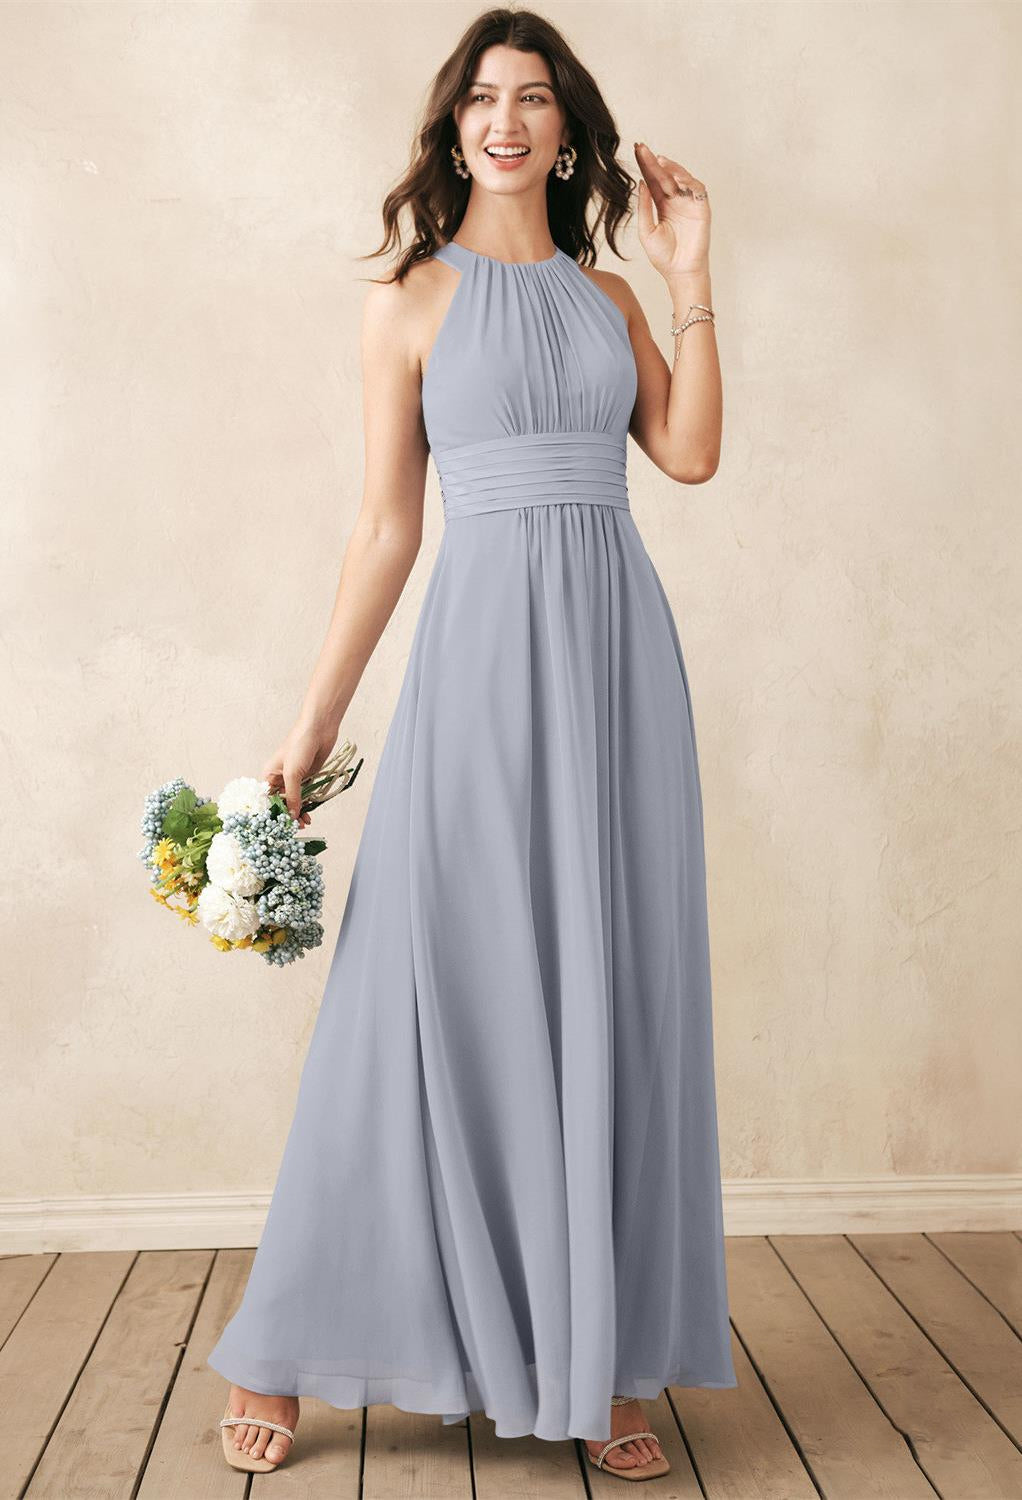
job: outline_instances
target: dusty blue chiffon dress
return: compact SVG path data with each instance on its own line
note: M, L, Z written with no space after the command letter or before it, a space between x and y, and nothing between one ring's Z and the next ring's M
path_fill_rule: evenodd
M733 1387L716 1115L702 803L688 680L671 608L628 506L625 445L638 379L624 315L563 250L540 262L505 263L449 241L435 255L457 280L423 380L424 421L441 484L445 523L370 797L354 871L264 1231L241 1304L208 1359L229 1381L258 1392L316 1397L340 1409L384 1402L452 1422L484 1410L500 1437L607 1437L612 1392L654 1399L666 1385Z

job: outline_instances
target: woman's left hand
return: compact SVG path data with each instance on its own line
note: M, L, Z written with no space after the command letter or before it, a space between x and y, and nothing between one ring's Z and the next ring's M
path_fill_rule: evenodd
M694 197L706 193L705 185L689 173L681 164L654 152L644 142L636 142L634 152L643 177L638 186L638 237L654 268L666 277L702 272L708 269L710 216L709 197Z

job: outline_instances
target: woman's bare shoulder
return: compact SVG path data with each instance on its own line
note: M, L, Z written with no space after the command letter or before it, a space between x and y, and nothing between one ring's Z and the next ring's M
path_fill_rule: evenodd
M363 304L363 337L372 342L382 341L397 344L406 352L410 362L419 363L423 350L428 344L458 278L444 262L428 259L413 265L401 280L380 280L369 284Z
M418 309L427 310L429 306L445 288L450 288L457 278L446 263L432 259L426 259L412 266L401 280L383 279L369 283L364 304L366 318L387 320L403 316Z

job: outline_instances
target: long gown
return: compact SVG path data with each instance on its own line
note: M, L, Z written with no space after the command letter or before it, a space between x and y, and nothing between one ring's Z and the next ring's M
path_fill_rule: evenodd
M730 1347L715 1093L702 802L688 681L672 609L628 507L625 442L638 379L624 315L563 250L539 262L505 263L448 240L435 254L458 278L427 366L422 395L426 433L441 482L445 523L370 798L339 932L263 1234L240 1305L208 1358L229 1381L258 1392L316 1397L340 1409L384 1402L454 1422L483 1409L500 1437L606 1437L612 1392L653 1399L667 1386L734 1387Z

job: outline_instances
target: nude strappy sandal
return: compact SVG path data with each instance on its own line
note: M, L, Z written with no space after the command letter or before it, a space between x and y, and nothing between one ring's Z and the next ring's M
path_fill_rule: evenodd
M247 1472L269 1472L278 1468L284 1463L293 1451L293 1445L281 1461L273 1462L265 1458L256 1458L240 1449L236 1450L233 1445L234 1439L230 1429L242 1425L271 1429L288 1437L294 1443L295 1433L286 1426L250 1416L231 1416L229 1404L219 1424L224 1455L232 1467Z
M602 1447L598 1457L594 1458L588 1446L584 1445L589 1461L597 1468L618 1478L630 1481L643 1481L664 1475L670 1471L670 1465L666 1458L653 1459L645 1463L626 1468L606 1465L604 1461L606 1454L613 1448L624 1444L637 1438L652 1438L659 1444L660 1440L656 1434L650 1431L640 1431L614 1438ZM615 1395L611 1399L611 1405L627 1404L639 1398Z

